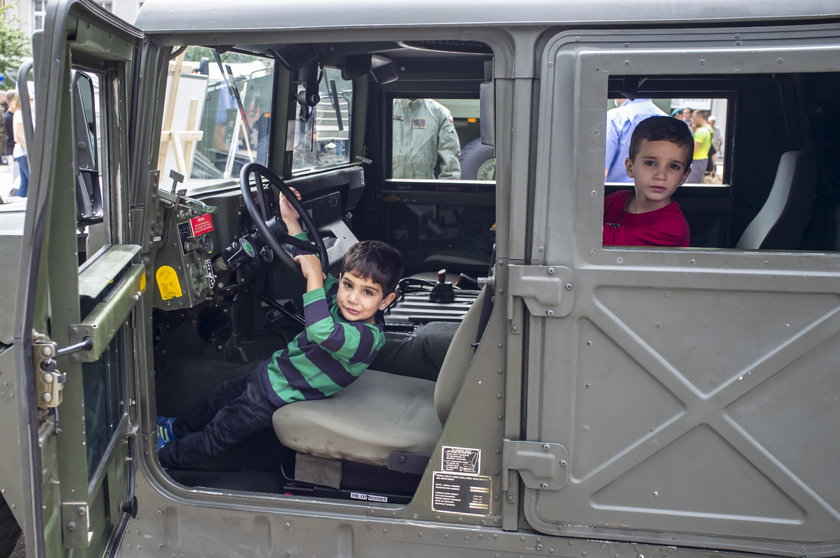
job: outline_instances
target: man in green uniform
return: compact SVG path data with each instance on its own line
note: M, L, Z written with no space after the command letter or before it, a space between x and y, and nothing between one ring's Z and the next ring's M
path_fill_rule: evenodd
M459 158L461 151L459 141L450 111L439 103L431 99L395 99L393 107L393 148L392 152L393 166L392 178L441 179L460 179L460 170ZM439 163L439 172L435 177L435 167Z

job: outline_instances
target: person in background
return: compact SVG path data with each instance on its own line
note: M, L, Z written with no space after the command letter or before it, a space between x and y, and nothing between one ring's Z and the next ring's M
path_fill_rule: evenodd
M450 111L440 103L431 99L395 99L393 105L392 178L436 179L460 179L461 171L459 159L461 152L460 144ZM439 164L439 172L435 175L435 166Z
M694 152L693 161L691 165L691 171L686 181L688 183L703 183L708 163L709 154L712 144L712 128L708 124L707 119L711 112L707 110L695 110L692 118L694 141Z
M707 170L716 175L717 163L721 156L722 144L722 132L716 125L716 117L712 115L708 118L708 123L711 128L713 133L712 140L712 148L710 151L710 155L709 159L711 168Z
M19 110L21 101L18 95L16 109L13 116L13 133L15 144L13 151L13 156L18 166L20 177L19 185L15 194L20 197L27 197L30 174L29 170L27 145L24 130L23 115L23 111Z
M13 164L13 153L15 144L13 126L13 118L17 103L17 95L16 91L12 89L5 92L4 97L7 106L3 118L3 127L5 134L5 141L3 157L5 164Z
M651 116L664 116L665 112L655 105L651 100L646 98L628 99L619 98L614 100L616 107L607 111L607 124L605 162L605 181L610 182L633 182L626 172L625 161L629 152L629 148L632 134L639 122Z

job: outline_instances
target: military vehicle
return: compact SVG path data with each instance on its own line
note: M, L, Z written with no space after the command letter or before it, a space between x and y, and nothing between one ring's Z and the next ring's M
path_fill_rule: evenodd
M0 248L0 541L5 546L21 528L29 556L138 556L592 557L840 556L840 486L836 479L840 423L840 156L840 8L836 1L764 2L637 0L482 2L247 2L147 0L132 26L87 0L48 2L44 32L34 37L35 124L30 131L32 182L27 203L2 209ZM163 470L156 455L156 416L175 416L200 402L216 383L281 347L300 331L297 302L304 288L276 217L277 190L287 187L301 191L300 213L326 269L334 270L356 239L379 238L400 248L408 266L401 302L385 317L389 337L409 342L423 324L457 324L436 381L372 367L335 398L291 404L277 412L274 427L196 470ZM675 196L692 227L690 248L603 246L603 196L628 185L604 183L606 112L613 98L687 99L726 107L721 182L683 185ZM391 179L392 100L427 97L478 102L482 143L495 149L494 181ZM260 86L225 68L226 106L200 92L178 105L188 87L174 68L188 45L209 48L220 66L261 60ZM340 141L318 142L318 114L340 110ZM477 279L458 287L421 278L441 268Z

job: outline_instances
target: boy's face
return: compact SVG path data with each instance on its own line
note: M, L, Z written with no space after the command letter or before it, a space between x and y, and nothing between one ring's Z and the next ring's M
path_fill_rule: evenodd
M382 285L367 278L361 277L351 271L346 271L341 275L336 299L339 309L343 317L348 321L364 321L372 323L375 319L375 315L378 310L383 310L395 299L396 293L384 294Z
M641 140L637 155L633 161L629 158L625 161L627 175L634 179L634 185L638 210L651 211L669 205L671 197L679 186L684 182L690 171L690 167L687 161L688 155L688 147L678 145L669 141L663 140L653 141Z

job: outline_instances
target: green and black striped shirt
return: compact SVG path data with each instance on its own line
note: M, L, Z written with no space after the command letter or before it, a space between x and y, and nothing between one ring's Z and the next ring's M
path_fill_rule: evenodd
M324 288L306 292L303 296L305 324L305 329L283 349L275 352L267 364L267 380L279 406L296 401L328 398L351 384L375 359L385 340L381 321L374 324L363 321L351 322L344 319L336 303L339 281L330 274L325 281Z

